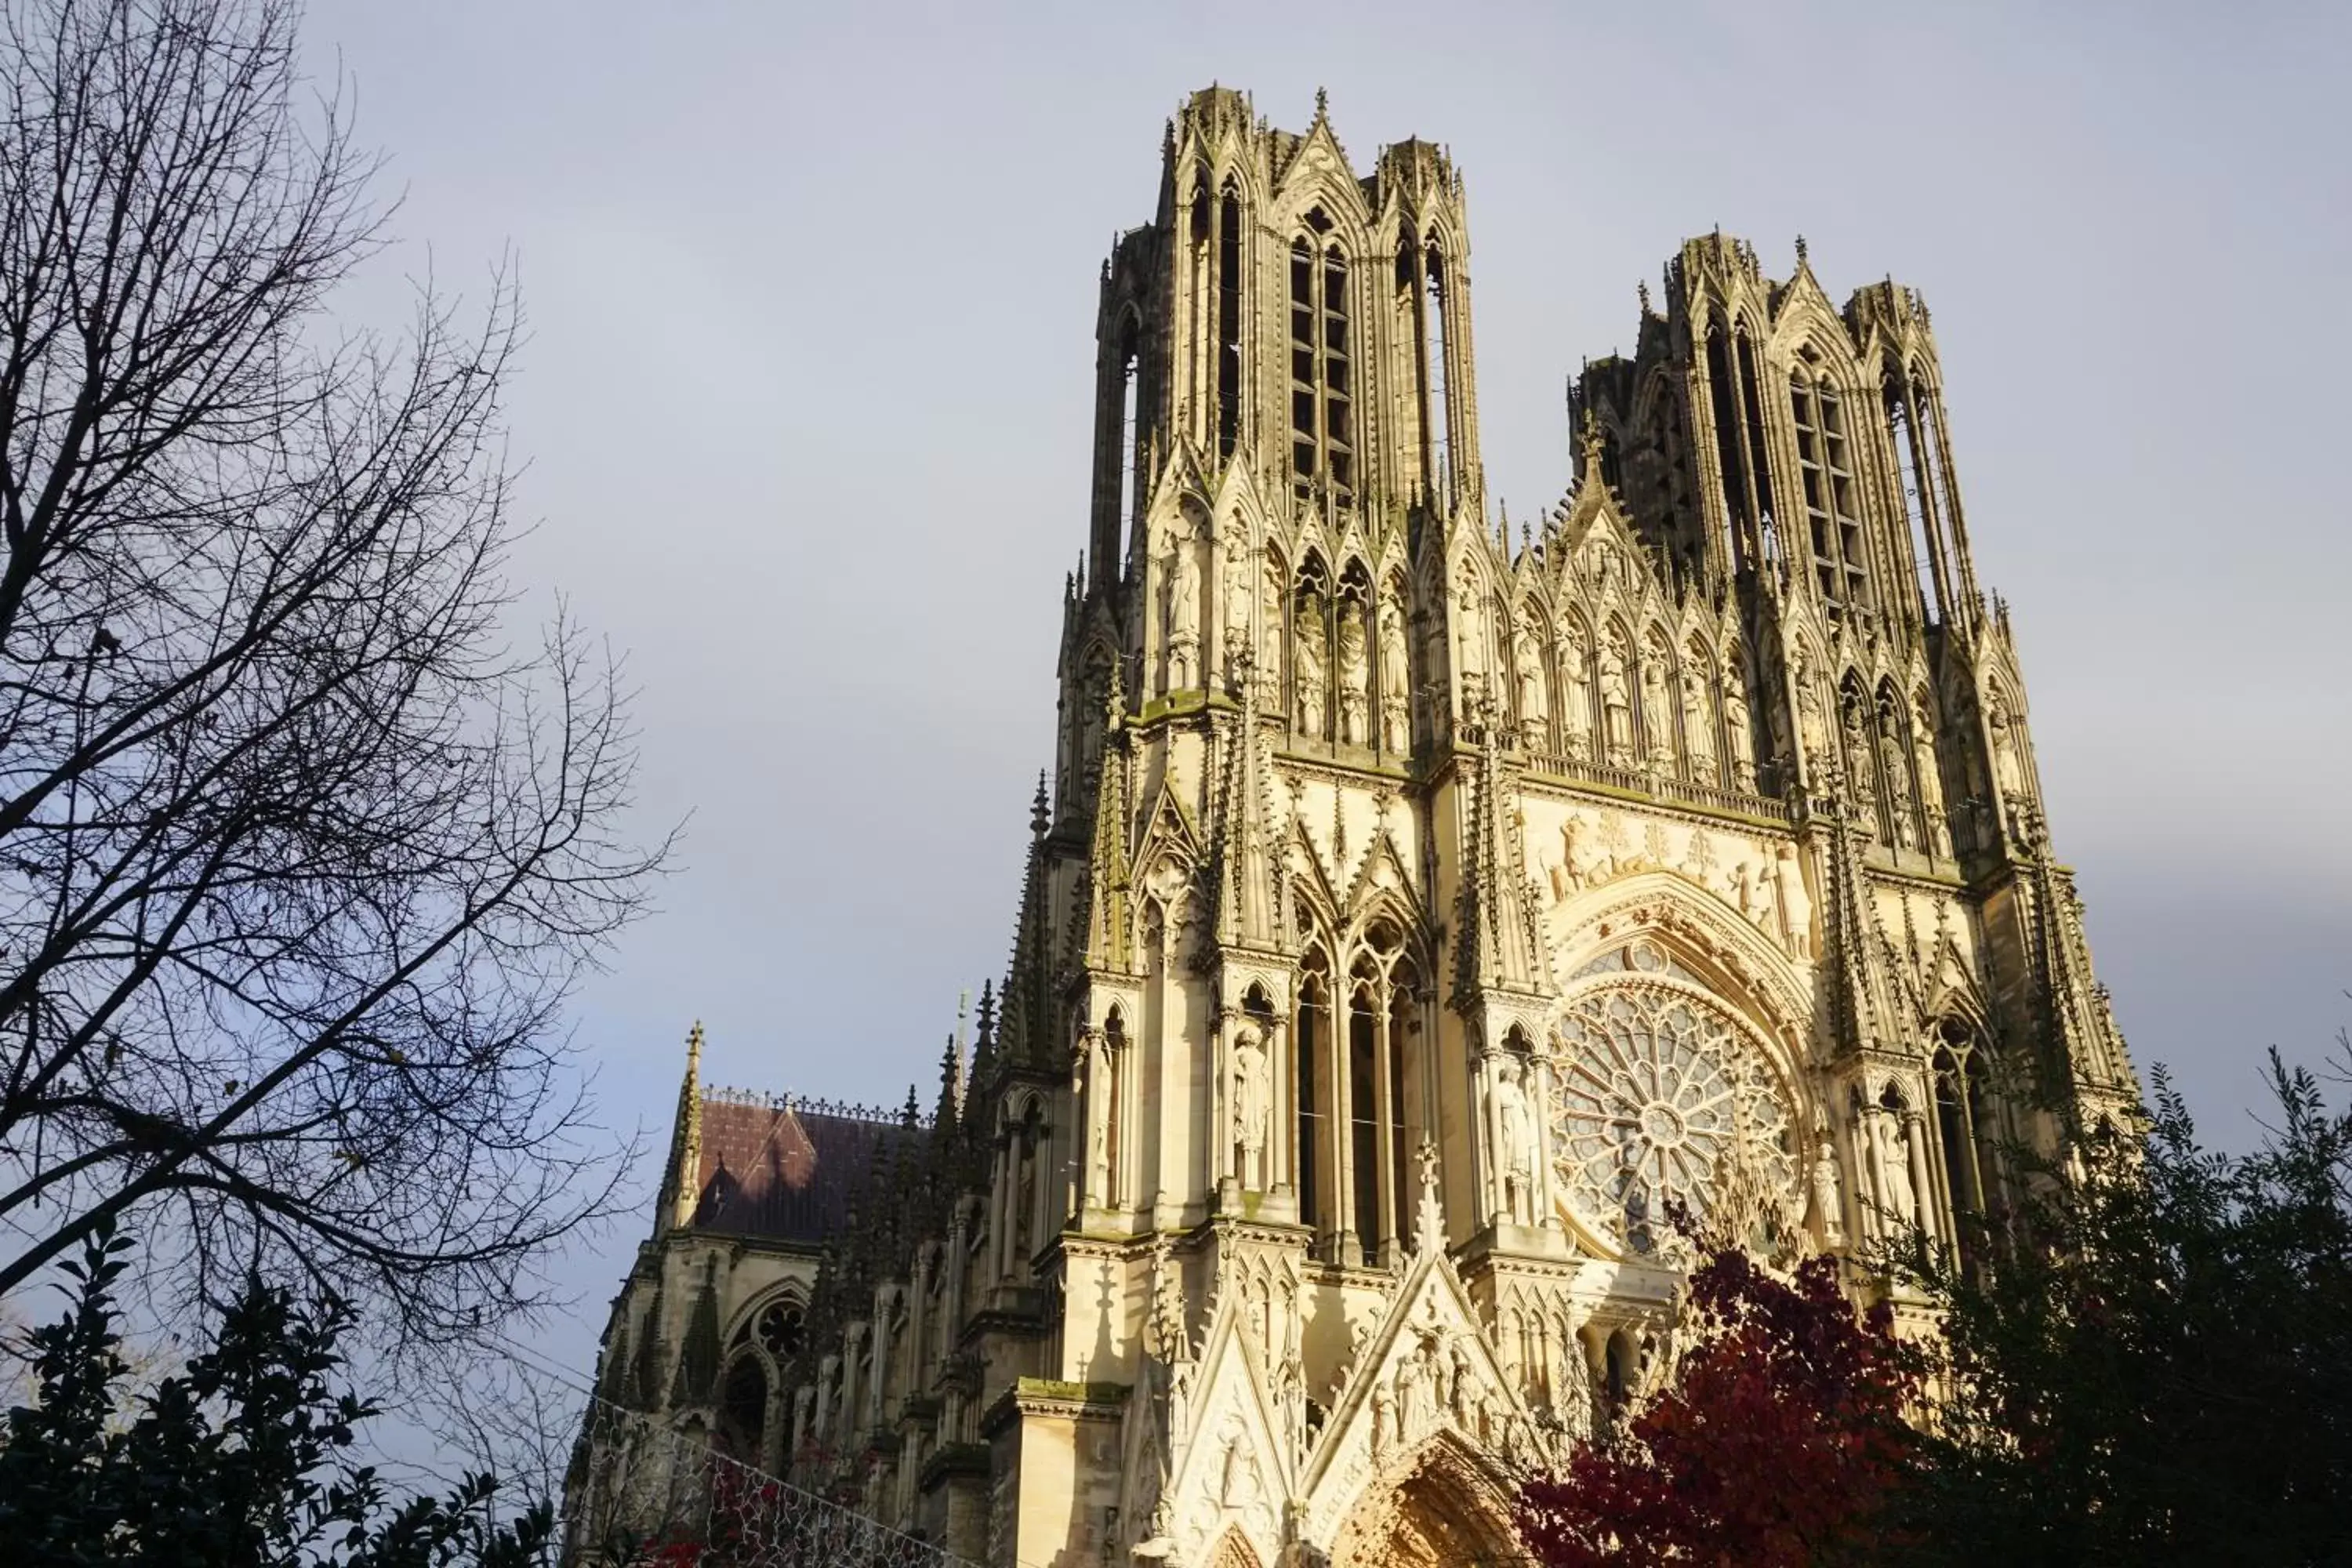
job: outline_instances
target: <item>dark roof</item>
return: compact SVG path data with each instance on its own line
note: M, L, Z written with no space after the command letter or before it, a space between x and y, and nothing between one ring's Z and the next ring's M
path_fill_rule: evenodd
M852 1107L706 1097L701 1103L698 1199L691 1224L697 1228L763 1238L814 1244L840 1232L851 1194L874 1165L877 1144L887 1165L899 1139L927 1140L927 1129L906 1127L895 1115Z

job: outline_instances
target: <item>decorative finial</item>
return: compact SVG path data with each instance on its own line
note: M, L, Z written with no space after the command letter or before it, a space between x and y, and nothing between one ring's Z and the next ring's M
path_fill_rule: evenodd
M1328 92L1322 86L1318 87L1315 97L1315 121L1319 123L1326 120L1328 112Z
M1034 836L1043 837L1050 826L1051 818L1046 771L1041 768L1036 792L1033 803L1032 826Z
M1416 1250L1424 1255L1437 1251L1443 1245L1443 1211L1439 1187L1439 1158L1435 1142L1424 1137L1418 1152L1420 1186L1415 1239Z
M1801 268L1808 264L1808 244L1804 236L1799 233L1795 241L1795 249L1798 264Z
M688 1055L687 1075L689 1082L698 1082L700 1058L705 1037L703 1024L698 1019L693 1023L688 1038Z
M1647 282L1643 280L1638 284L1637 289L1640 309L1644 319L1652 313L1651 295Z

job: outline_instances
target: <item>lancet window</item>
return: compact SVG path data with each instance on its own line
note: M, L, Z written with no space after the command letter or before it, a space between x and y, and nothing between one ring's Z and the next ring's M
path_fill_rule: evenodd
M1940 537L1927 493L1915 419L1909 405L1906 385L1892 378L1885 384L1885 397L1889 433L1896 459L1897 482L1912 543L1915 569L1922 609L1940 615L1946 603L1947 563L1940 549Z
M1302 962L1292 1035L1296 1058L1292 1100L1296 1109L1295 1181L1301 1225L1318 1229L1328 1224L1329 1162L1325 1152L1326 1100L1331 1075L1319 1065L1332 1034L1329 978L1326 958L1320 949L1310 950Z
M1818 589L1824 602L1834 607L1859 606L1866 602L1866 553L1843 403L1832 383L1810 367L1801 367L1791 374L1790 392L1811 560Z
M1290 670L1293 683L1289 713L1294 729L1302 736L1323 740L1330 737L1333 710L1333 617L1338 609L1328 570L1320 557L1310 551L1301 563L1292 596Z
M1295 1025L1294 1098L1297 1132L1294 1169L1302 1224L1311 1226L1339 1258L1371 1261L1396 1254L1410 1214L1414 1152L1427 1120L1420 1065L1419 974L1392 921L1374 920L1341 976L1334 974L1323 948L1313 948L1302 963Z
M1217 235L1216 329L1217 353L1216 380L1218 450L1222 458L1232 458L1240 437L1242 407L1243 228L1238 185L1228 180L1218 204Z
M1935 1099L1939 1147L1958 1251L1964 1262L1978 1263L1984 1239L1984 1223L1998 1197L2000 1133L1987 1085L1986 1058L1966 1025L1948 1019L1939 1029L1940 1042L1934 1057Z
M1448 353L1450 342L1450 286L1443 248L1433 235L1416 255L1409 243L1399 250L1398 279L1400 289L1413 304L1421 420L1423 435L1422 455L1425 481L1433 493L1443 495L1450 485L1452 415Z
M1317 479L1326 480L1339 496L1351 495L1354 486L1353 385L1349 265L1337 245L1322 238L1333 225L1318 207L1304 220L1311 234L1294 239L1289 262L1292 451L1294 489L1302 500L1312 493Z

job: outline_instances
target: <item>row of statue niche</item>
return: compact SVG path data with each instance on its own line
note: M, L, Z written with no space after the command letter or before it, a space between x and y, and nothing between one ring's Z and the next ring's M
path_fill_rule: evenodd
M1927 1221L1918 1204L1925 1152L1921 1121L1900 1105L1882 1102L1858 1105L1856 1165L1869 1187L1870 1215L1885 1231L1898 1231ZM1841 1169L1826 1120L1816 1110L1812 1131L1814 1152L1810 1173L1811 1194L1824 1247L1836 1247L1845 1245Z
M1684 658L1678 670L1663 647L1654 646L1637 661L1621 636L1611 630L1592 651L1576 628L1565 629L1549 648L1539 626L1523 626L1512 637L1510 689L1520 735L1531 749L1553 749L1555 670L1558 688L1558 748L1578 762L1596 758L1617 767L1672 768L1679 727L1692 778L1753 793L1758 784L1751 713L1741 660L1736 652L1727 655L1718 672L1713 658ZM1485 661L1475 599L1465 595L1458 625L1465 689L1484 683Z
M1340 596L1335 639L1323 593L1307 584L1298 590L1288 650L1294 661L1292 700L1285 705L1284 605L1290 601L1281 573L1270 563L1259 574L1265 638L1253 638L1250 624L1252 552L1238 523L1216 540L1226 681L1238 691L1247 664L1255 664L1262 699L1286 709L1299 732L1356 745L1370 744L1374 721L1372 650L1377 642L1379 745L1401 753L1410 747L1410 679L1402 606L1393 590L1379 595L1376 631L1369 634L1361 599ZM1188 690L1201 685L1202 574L1193 527L1182 517L1170 522L1163 559L1168 690Z
M1543 867L1555 904L1628 875L1653 869L1668 869L1706 888L1738 910L1768 937L1800 959L1812 956L1812 905L1794 845L1784 843L1718 862L1701 833L1693 833L1690 850L1678 864L1666 863L1663 837L1637 848L1631 845L1622 818L1614 811L1602 811L1597 826L1572 809L1562 818L1560 859L1543 858Z
M1924 691L1905 707L1890 689L1882 689L1874 704L1861 690L1849 688L1840 697L1841 723L1834 749L1829 731L1820 671L1801 650L1796 658L1794 700L1801 745L1816 777L1832 767L1843 774L1853 800L1895 845L1949 857L1952 844L1935 744L1936 724ZM2002 754L1997 733L1996 756Z
M1352 745L1370 744L1374 723L1371 650L1376 637L1378 666L1376 721L1381 750L1399 754L1410 749L1410 680L1402 609L1392 591L1380 595L1374 611L1360 599L1344 594L1329 597L1310 585L1297 594L1290 639L1293 662L1292 722L1298 733ZM1377 633L1368 636L1367 620L1377 618ZM1327 605L1339 613L1327 618ZM1336 710L1336 734L1329 721Z

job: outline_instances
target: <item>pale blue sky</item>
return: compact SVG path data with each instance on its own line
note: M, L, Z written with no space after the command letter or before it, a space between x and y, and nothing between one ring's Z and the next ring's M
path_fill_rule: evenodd
M2242 1142L2262 1047L2315 1059L2352 1014L2352 697L2347 697L2347 422L2352 419L2351 6L1084 5L352 3L313 5L318 61L356 79L362 138L391 152L404 239L357 304L388 305L404 268L470 289L512 247L535 333L511 398L524 510L543 521L521 564L633 657L649 825L694 813L682 869L579 1010L612 1115L665 1136L689 1021L705 1019L718 1081L892 1102L917 1079L927 1101L959 990L1003 969L1033 783L1048 750L1061 579L1083 542L1097 268L1114 233L1151 216L1162 120L1212 79L1254 92L1258 112L1301 130L1318 84L1355 158L1412 133L1449 144L1469 184L1480 402L1491 488L1530 514L1567 482L1566 372L1631 340L1635 292L1684 237L1721 224L1785 275L1800 231L1833 297L1890 271L1932 302L1981 578L2013 603L2058 850L2079 868L2095 954L2139 1063L2170 1062L2217 1138ZM562 1265L588 1300L543 1345L582 1367L640 1226L630 1224Z

